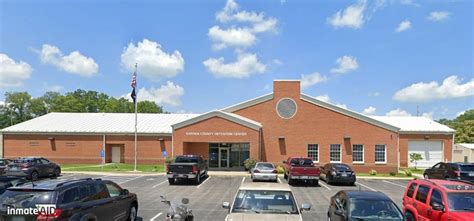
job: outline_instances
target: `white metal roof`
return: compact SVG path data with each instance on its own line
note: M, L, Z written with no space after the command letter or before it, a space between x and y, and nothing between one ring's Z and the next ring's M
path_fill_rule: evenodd
M460 143L455 145L470 149L474 149L474 143Z
M76 133L99 134L107 133L108 134L125 134L134 133L135 113L50 113L3 129L1 133ZM197 116L197 114L138 114L138 133L143 134L171 134L172 130L171 125Z
M260 123L255 121L236 114L232 113L225 112L220 110L215 110L204 114L196 116L192 118L177 123L171 126L175 129L181 128L185 126L189 125L214 117L220 117L253 129L255 130L259 130L262 126Z
M442 133L451 134L456 131L447 126L434 121L430 119L425 117L411 116L372 116L370 117L377 120L394 126L400 128L400 133Z

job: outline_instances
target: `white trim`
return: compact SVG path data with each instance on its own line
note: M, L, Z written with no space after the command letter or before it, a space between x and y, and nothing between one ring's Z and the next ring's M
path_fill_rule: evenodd
M249 100L233 105L220 109L220 111L229 112L233 112L252 106L262 103L269 100L273 99L273 93L270 93L265 95L257 97L253 99Z
M342 145L340 144L330 144L329 153L330 163L342 163ZM339 155L340 160L338 161L331 161L331 145L338 145L339 147L340 157Z
M425 135L423 134L432 135L451 135L455 134L455 131L450 132L442 131L399 131L399 134L417 135Z
M283 119L287 120L292 118L297 114L298 110L298 106L296 102L296 101L291 98L287 97L284 97L282 98L277 102L275 106L275 110L278 116ZM291 100L295 105L295 111L293 115L287 118L280 115L279 110L278 112L278 107L279 103L283 100L285 100L286 99Z
M316 145L317 149L317 159L319 160L315 161L313 159L313 163L319 163L320 155L320 153L319 144L313 143L308 143L306 147L307 155L308 158L309 156L309 145Z
M301 100L308 102L339 113L349 116L354 118L371 124L391 131L398 132L399 132L400 128L394 126L377 120L356 112L343 108L337 106L326 102L321 101L315 98L308 95L302 93L301 96Z
M215 110L210 112L209 112L181 122L171 125L173 131L180 128L214 117L219 117L233 122L250 128L255 130L259 130L262 126L261 124L257 122L241 116L236 114L224 112L219 110Z
M387 164L387 145L385 144L375 144L374 147L374 160L375 164L379 165L386 164ZM382 161L377 162L376 159L376 147L377 145L384 146L384 159L383 163Z
M353 144L352 147L352 163L355 164L364 164L365 160L365 148L363 144ZM355 145L359 145L362 146L362 161L354 161L354 147Z

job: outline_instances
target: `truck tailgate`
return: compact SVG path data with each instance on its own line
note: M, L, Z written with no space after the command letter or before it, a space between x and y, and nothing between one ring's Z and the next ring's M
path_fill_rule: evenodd
M290 168L290 172L292 176L319 176L320 174L319 168L315 167L294 167L294 166Z

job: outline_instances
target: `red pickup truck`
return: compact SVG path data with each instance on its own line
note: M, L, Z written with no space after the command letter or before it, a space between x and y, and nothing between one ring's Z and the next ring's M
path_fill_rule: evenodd
M287 179L289 184L292 185L296 180L310 182L315 185L319 185L318 184L320 173L319 168L314 165L312 159L304 157L290 157L285 161L282 162L285 164L285 169L284 178Z

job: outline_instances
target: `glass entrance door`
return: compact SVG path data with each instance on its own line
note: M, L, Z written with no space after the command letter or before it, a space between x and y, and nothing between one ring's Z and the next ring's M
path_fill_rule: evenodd
M219 168L228 168L229 166L229 148L219 148Z

